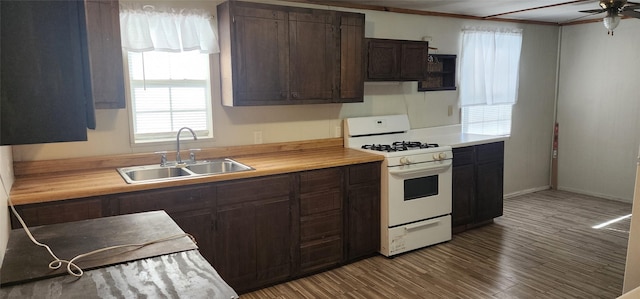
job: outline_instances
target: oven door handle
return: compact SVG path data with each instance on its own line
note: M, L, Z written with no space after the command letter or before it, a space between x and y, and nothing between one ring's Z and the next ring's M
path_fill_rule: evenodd
M401 177L406 177L418 174L424 174L441 173L445 171L452 166L452 160L446 160L439 164L423 163L426 165L424 166L411 167L407 169L389 169L388 172L393 175ZM411 166L416 165L421 165L419 164L411 164Z

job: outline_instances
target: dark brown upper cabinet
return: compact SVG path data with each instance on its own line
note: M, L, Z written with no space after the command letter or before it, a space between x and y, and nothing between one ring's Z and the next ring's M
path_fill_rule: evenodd
M0 145L10 145L87 140L87 128L92 129L96 128L94 108L125 108L124 83L119 25L119 8L117 0L76 0L72 1L1 1L1 81L2 93L0 103Z
M221 53L220 58L222 81L222 101L225 106L285 105L296 104L310 104L363 101L364 45L364 15L360 14L314 9L289 7L246 2L230 1L218 5L218 17Z
M367 69L365 81L417 81L426 78L427 69L428 47L428 42L422 41L394 40L369 38L366 39L367 49Z
M427 76L422 80L418 82L418 91L428 91L451 90L456 90L456 55L448 54L433 54L428 56L427 69Z
M92 91L94 104L96 109L116 109L125 108L124 79L119 17L119 4L118 0L85 0L86 21L87 31L87 40L89 56Z
M1 1L1 78L2 92L0 104L1 135L0 144L7 145L87 140L87 128L95 127L95 123L91 93L91 83L88 77L88 54L86 46L86 31L83 1Z

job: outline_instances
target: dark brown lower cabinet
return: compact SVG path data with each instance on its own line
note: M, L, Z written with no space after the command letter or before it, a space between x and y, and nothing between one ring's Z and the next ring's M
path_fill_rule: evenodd
M219 184L216 188L217 199L215 241L215 260L213 266L227 283L238 292L245 292L268 284L287 279L291 274L291 265L292 237L290 233L292 227L290 183L289 175L280 175L255 179L248 179Z
M380 245L380 163L368 163L370 164L357 165L349 167L347 198L347 211L346 215L347 221L347 259L351 261L372 255L378 252Z
M453 149L453 194L452 226L455 233L484 224L503 214L503 192L504 170L504 141Z
M342 265L377 253L380 242L380 162L370 163L245 179L166 188L38 204L21 205L17 208L29 226L43 225L116 215L157 210L163 210L186 232L194 236L201 253L214 267L222 277L228 283L239 293L245 292ZM16 220L12 218L12 228L20 227Z
M91 198L87 198L34 204L15 206L17 211L29 227L49 224L53 224L91 219L97 218L106 217L111 215L108 198L102 197L95 197ZM20 223L10 210L11 220L11 225L13 229L20 228Z
M475 147L469 146L470 147L457 148L453 150L453 159L452 182L452 227L456 228L470 223L474 220L475 208L475 166Z
M338 265L343 261L343 180L343 168L330 168L299 173L300 205L300 273L305 274Z
M213 193L210 185L194 185L192 186L185 186L146 191L142 191L124 194L117 194L113 196L112 203L114 215L128 214L158 210L164 210L178 225L184 231L193 236L198 246L200 252L210 263L213 262L214 254L212 243L212 234L213 220L212 216L213 206Z

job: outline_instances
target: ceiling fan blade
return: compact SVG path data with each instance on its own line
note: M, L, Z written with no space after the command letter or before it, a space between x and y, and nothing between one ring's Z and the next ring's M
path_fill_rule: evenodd
M623 7L622 9L623 11L626 10L631 10L640 9L640 4L634 4L636 5L631 5Z
M601 12L594 12L596 13L592 13L584 15L579 17L564 21L560 23L561 25L570 24L574 22L576 22L584 18L590 17L600 13Z
M607 11L604 9L593 9L595 10L590 10L578 11L582 13L587 13L594 14L601 13Z
M627 16L640 19L640 12L639 12L632 10L625 10L621 12L621 14Z

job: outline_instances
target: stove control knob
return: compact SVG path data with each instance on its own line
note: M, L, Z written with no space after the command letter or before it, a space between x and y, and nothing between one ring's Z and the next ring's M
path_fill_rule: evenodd
M399 161L401 165L407 165L411 164L411 162L407 157L403 157L399 159L401 160Z
M443 160L447 158L447 157L446 153L442 152L440 153L434 153L433 155L433 159L436 160Z

